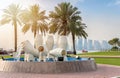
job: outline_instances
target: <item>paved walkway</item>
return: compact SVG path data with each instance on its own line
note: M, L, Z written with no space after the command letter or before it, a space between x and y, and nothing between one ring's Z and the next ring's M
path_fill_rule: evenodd
M26 73L12 73L4 72L0 72L0 78L110 78L116 76L120 76L120 66L105 65L101 64L97 66L99 67L98 68L97 71L87 72L72 73L57 74L40 74Z

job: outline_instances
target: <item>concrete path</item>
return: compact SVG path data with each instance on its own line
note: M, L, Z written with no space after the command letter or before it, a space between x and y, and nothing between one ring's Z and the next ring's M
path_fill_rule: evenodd
M111 78L115 76L120 76L120 66L116 66L108 65L99 64L98 67L97 71L87 72L72 73L68 73L58 74L40 74L26 73L12 73L4 72L0 72L0 78Z

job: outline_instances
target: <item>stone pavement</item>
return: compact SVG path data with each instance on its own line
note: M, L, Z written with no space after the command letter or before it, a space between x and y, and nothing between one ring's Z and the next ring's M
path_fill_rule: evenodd
M109 65L99 64L98 67L97 71L88 72L84 72L70 73L56 74L40 74L26 73L12 73L4 72L0 72L0 78L110 78L116 76L120 76L120 66L115 66Z

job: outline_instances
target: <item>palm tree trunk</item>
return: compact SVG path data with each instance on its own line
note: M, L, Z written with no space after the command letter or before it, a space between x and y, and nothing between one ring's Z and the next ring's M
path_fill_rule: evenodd
M14 21L14 40L15 40L14 45L15 53L17 50L17 24L15 19Z
M37 22L34 22L34 27L35 25L34 29L35 27L34 32L34 39L36 37L37 29L36 30L37 26Z
M34 32L34 39L36 36L36 32Z
M77 55L76 54L75 43L75 37L73 33L72 34L73 45L73 54Z
M36 36L36 30L34 33L34 40ZM36 48L35 44L35 40L34 43L34 48Z

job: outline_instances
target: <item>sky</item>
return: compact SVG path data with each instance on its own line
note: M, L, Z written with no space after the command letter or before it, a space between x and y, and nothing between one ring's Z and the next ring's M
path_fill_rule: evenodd
M47 15L49 12L49 11L53 11L55 6L59 3L64 2L70 2L73 6L77 7L80 12L81 10L81 14L80 14L84 23L87 25L86 31L88 34L88 39L97 40L109 40L115 37L116 37L120 38L120 5L120 0L1 0L0 5L0 19L2 19L3 9L7 8L8 6L9 5L13 3L15 4L19 4L20 5L22 9L27 8L31 5L35 4L39 4L40 8L47 11ZM14 45L10 45L14 43L13 26L10 24L6 24L8 25L0 26L0 47L7 49L13 48ZM31 41L31 42L35 41L33 39L33 35L30 31L26 34L21 33L21 29L19 26L18 31L18 43L20 43L22 41L27 39Z

